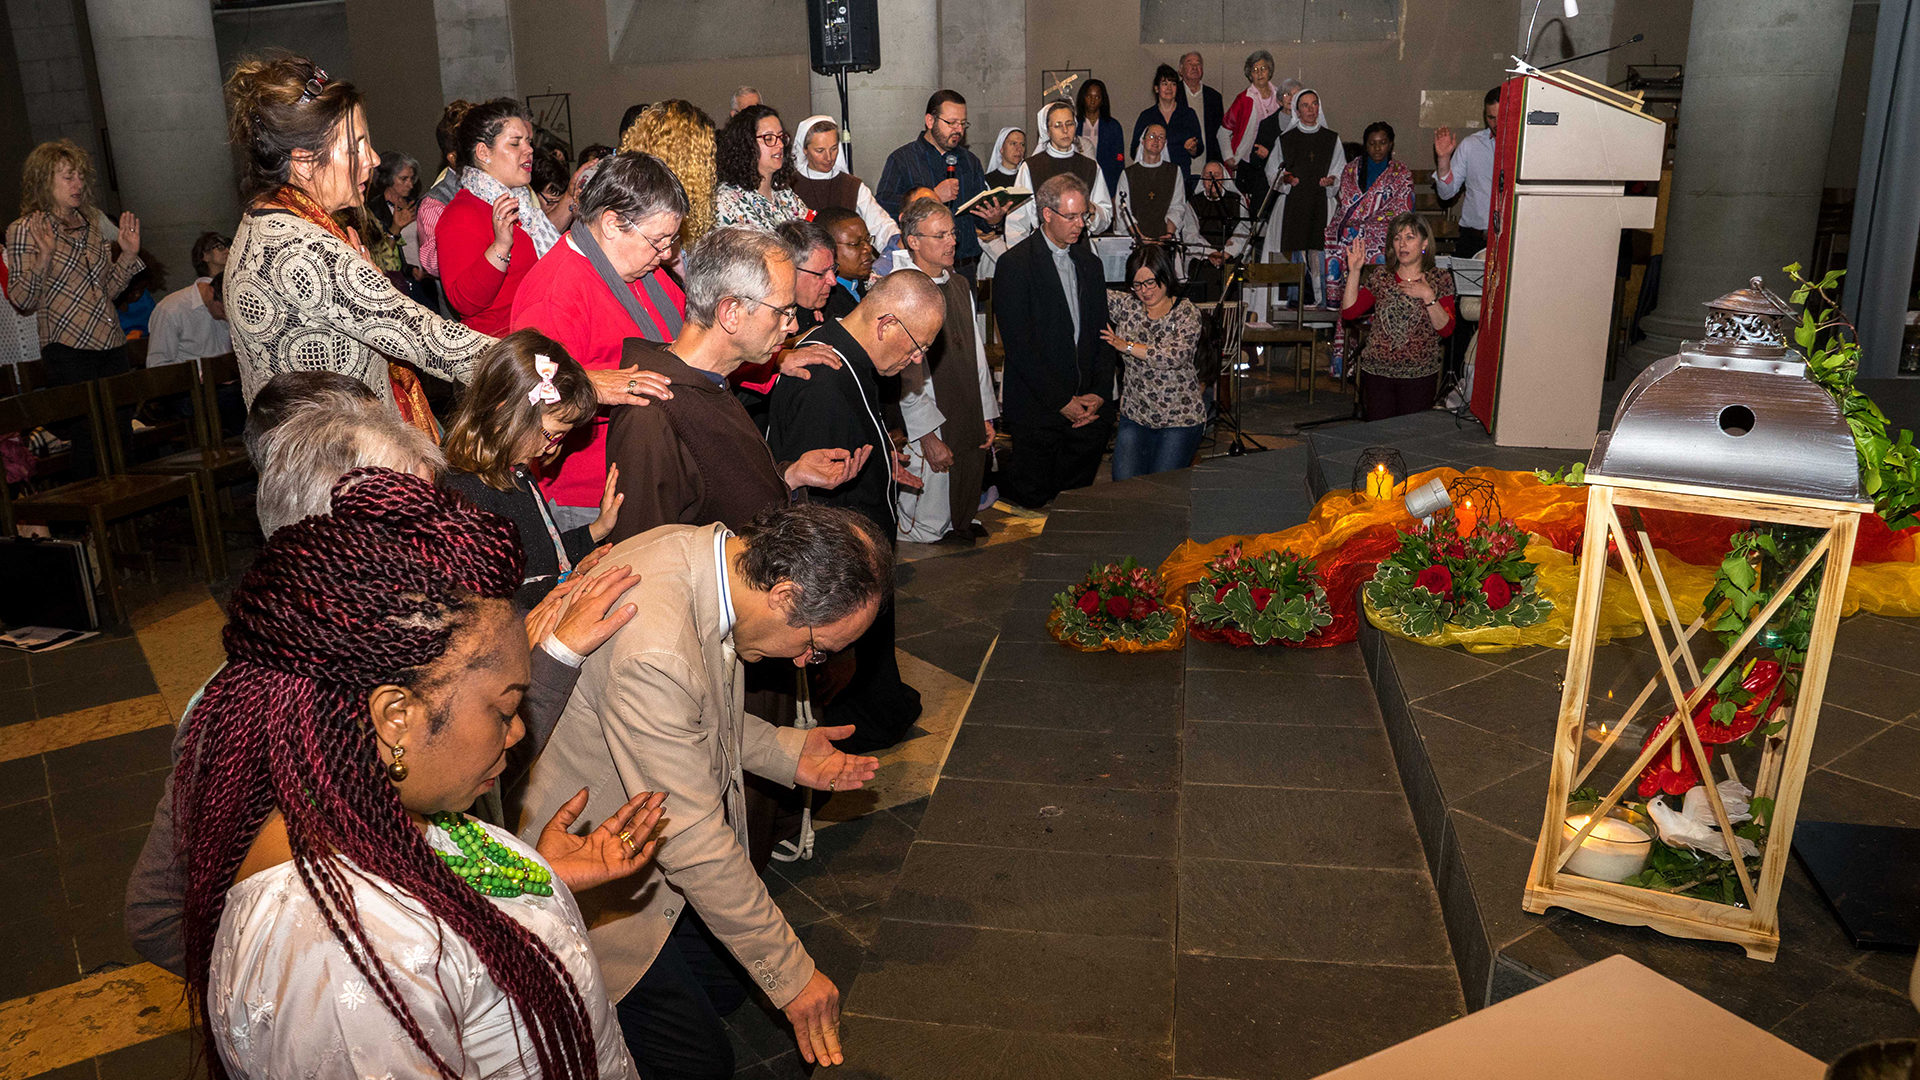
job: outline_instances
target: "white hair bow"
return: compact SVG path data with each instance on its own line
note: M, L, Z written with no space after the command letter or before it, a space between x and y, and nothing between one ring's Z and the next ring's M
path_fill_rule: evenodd
M529 403L534 405L545 404L551 405L561 402L561 396L553 382L553 378L558 370L557 364L545 355L536 354L534 361L535 370L540 379L539 384L528 392Z

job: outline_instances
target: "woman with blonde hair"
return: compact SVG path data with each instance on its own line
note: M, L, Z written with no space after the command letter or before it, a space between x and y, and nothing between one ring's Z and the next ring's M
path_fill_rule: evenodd
M5 231L8 300L18 311L36 313L41 358L45 361L50 386L79 383L128 370L125 336L113 301L146 266L139 257L141 233L139 220L130 212L119 216L119 256L97 222L104 220L93 205L94 170L88 154L68 139L40 143L27 157L22 174L21 215ZM91 473L92 443L77 425L56 433L75 442L75 471L83 477Z
M680 228L678 247L684 252L715 226L717 180L715 158L716 124L698 107L682 99L672 99L649 105L627 131L619 149L647 153L663 162L679 181L689 206Z

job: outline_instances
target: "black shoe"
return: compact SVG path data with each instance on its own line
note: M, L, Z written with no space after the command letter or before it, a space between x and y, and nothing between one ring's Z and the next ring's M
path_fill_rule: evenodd
M980 521L972 521L968 527L968 532L974 539L986 539L990 537L991 533Z

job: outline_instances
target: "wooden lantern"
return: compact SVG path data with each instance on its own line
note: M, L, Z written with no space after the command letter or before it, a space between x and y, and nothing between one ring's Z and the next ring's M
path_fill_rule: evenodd
M1805 377L1804 360L1784 346L1779 323L1789 309L1754 279L1751 287L1709 304L1708 336L1645 370L1623 397L1610 432L1601 433L1589 462L1587 515L1571 641L1543 822L1522 905L1531 913L1559 906L1613 923L1648 926L1671 936L1738 942L1752 958L1772 961L1779 946L1778 901L1816 726L1860 516L1874 509L1860 491L1856 450L1848 426L1832 396ZM1810 527L1823 531L1715 665L1697 664L1693 644L1715 640L1700 631L1717 617L1712 610L1683 630L1648 533L1624 527L1621 511L1641 508ZM1762 740L1753 796L1772 798L1773 807L1756 877L1746 865L1693 716L1724 670L1737 663L1774 616L1817 570L1818 587L1808 647L1785 729ZM1740 902L1734 905L1574 874L1567 867L1597 824L1614 812L1637 778L1661 753L1695 770L1739 883ZM1581 758L1600 611L1610 549L1620 558L1661 667L1585 761ZM1651 722L1670 715L1578 829L1572 831L1568 804L1652 697Z

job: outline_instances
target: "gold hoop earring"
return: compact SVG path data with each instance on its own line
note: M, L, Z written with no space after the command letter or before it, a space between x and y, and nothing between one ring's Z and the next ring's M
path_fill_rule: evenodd
M391 751L393 760L385 768L389 779L395 783L403 782L409 774L409 768L403 761L405 750L404 746L396 744Z

